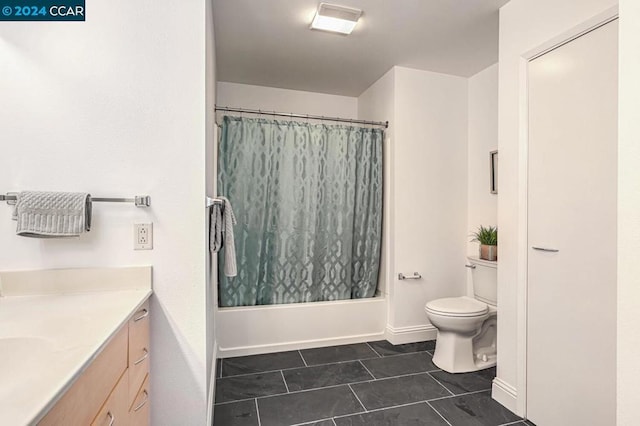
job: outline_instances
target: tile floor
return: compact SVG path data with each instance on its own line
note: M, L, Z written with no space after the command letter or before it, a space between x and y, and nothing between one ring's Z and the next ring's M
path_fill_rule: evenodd
M233 358L218 360L214 422L215 426L276 426L299 425L332 426L422 425L445 426L469 426L530 425L490 398L490 391L495 369L455 375L439 370L431 361L436 341L424 342L395 346L386 341L374 342Z

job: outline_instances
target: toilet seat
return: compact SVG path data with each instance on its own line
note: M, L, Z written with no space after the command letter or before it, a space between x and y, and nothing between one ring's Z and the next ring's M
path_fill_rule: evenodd
M437 299L427 303L425 309L429 312L440 315L452 317L473 317L486 315L489 311L488 305L468 297L454 297L452 298L447 298Z

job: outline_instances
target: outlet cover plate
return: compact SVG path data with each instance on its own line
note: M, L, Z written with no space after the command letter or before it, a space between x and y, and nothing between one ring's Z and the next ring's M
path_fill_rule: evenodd
M153 250L153 223L138 223L134 225L134 250Z

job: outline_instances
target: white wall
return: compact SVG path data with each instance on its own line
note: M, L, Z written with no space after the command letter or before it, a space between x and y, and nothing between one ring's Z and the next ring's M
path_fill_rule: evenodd
M640 98L640 57L638 53L640 49L640 3L636 0L620 0L619 51L619 130L618 163L619 178L618 183L618 309L617 342L618 371L617 376L617 424L623 426L632 426L638 423L638 407L640 403L638 388L640 381L640 368L637 355L640 351L640 334L637 329L640 322L640 287L638 283L640 275L640 222L637 215L640 210L640 157L640 110L637 103Z
M469 78L468 85L469 96L468 111L468 164L467 197L468 208L467 231L468 235L480 226L497 226L497 203L498 195L490 193L490 169L489 152L498 149L498 64L495 64ZM478 243L472 242L467 236L467 254L478 257Z
M386 172L385 245L390 252L384 259L385 276L387 280L385 291L389 299L387 338L394 343L435 338L435 330L429 323L423 307L429 301L441 297L462 295L465 291L465 262L467 223L467 79L401 67L395 67L359 97L359 109L360 119L390 120L386 150ZM396 275L401 272L407 275L418 272L424 277L420 280L399 281Z
M390 287L386 284L393 281L393 228L394 224L393 193L391 189L393 185L393 151L392 147L395 140L394 133L395 111L395 68L392 68L358 97L358 118L363 120L376 121L389 121L389 126L385 131L383 173L384 178L383 229L378 291L389 299ZM387 309L391 309L393 305L389 304Z
M498 275L498 302L501 310L498 319L498 355L497 380L504 385L499 389L494 388L494 396L505 405L520 414L524 412L524 387L525 371L518 363L518 359L524 360L524 281L526 277L526 187L526 149L523 132L526 117L524 111L526 90L523 84L522 55L618 3L614 0L512 0L500 9L499 88L499 175L498 224L500 231L500 253Z
M213 12L212 1L206 0L205 21L206 38L205 42L206 56L205 70L206 108L206 120L205 171L205 186L207 195L214 196L216 182L214 173L215 169L217 128L215 124L216 72L215 41L214 35ZM215 387L217 348L217 336L214 312L217 304L217 287L212 281L212 276L217 276L217 262L213 262L208 249L205 260L206 320L206 349L207 409L207 424L211 424L213 413L213 404L215 393ZM209 214L205 219L207 228L209 225Z
M335 117L357 118L357 98L351 97L268 87L222 82L217 84L217 106L236 107L251 109L259 109L267 111L288 112Z
M79 239L43 240L16 237L10 207L0 204L0 270L97 266L154 265L154 295L152 299L152 425L204 424L206 415L205 256L205 127L205 1L182 3L178 14L170 1L113 1L88 3L86 23L4 22L0 28L0 115L2 166L0 170L0 192L29 189L87 191L99 197L151 194L152 206L149 210L122 204L95 204L93 230ZM154 251L132 251L133 222L154 222Z
M422 281L394 281L396 311L388 323L396 330L403 330L430 325L424 310L425 303L436 298L464 295L466 275L465 261L467 232L467 79L448 75L400 67L396 67L395 80L395 138L393 142L394 186L394 273L410 274L415 271L422 274Z

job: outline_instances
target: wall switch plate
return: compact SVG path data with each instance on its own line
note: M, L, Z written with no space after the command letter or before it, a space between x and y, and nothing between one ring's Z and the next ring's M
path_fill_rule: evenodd
M134 250L153 250L153 223L139 223L134 225Z

